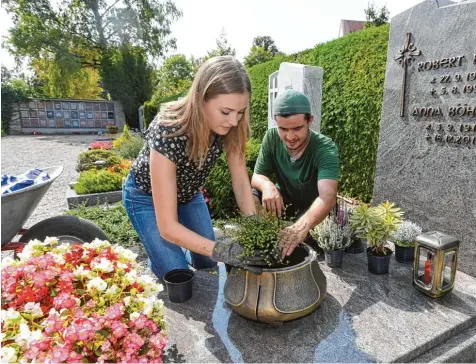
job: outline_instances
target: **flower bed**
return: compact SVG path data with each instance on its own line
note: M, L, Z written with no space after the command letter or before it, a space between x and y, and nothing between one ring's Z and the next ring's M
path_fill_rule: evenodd
M1 362L161 362L164 348L167 343L162 301L156 295L164 288L151 277L139 275L136 255L129 250L97 239L90 243L82 245L57 244L56 238L48 238L43 242L36 240L29 242L19 255L20 260L4 259L2 263L2 343Z

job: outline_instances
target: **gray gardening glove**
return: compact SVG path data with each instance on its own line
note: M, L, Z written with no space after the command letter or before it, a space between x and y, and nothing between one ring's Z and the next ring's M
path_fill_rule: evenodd
M258 250L253 257L243 257L244 249L238 242L234 242L231 240L217 240L213 250L211 259L216 262L222 262L228 265L242 268L256 274L261 274L263 269L260 267L268 266Z

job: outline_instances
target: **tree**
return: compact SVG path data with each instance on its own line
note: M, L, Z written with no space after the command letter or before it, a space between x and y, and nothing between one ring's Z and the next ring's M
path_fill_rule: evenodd
M389 18L389 12L385 5L381 7L378 10L377 7L373 4L368 3L368 8L364 10L366 17L367 22L364 27L366 28L373 27L377 27L387 23Z
M39 83L38 88L40 93L48 97L86 99L98 99L103 91L100 85L100 76L98 70L91 67L87 67L67 69L60 67L53 56L45 53L44 57L31 60L31 66Z
M259 36L255 38L254 38L252 47L253 46L260 47L271 54L273 57L279 53L280 53L273 39L269 36Z
M182 15L171 0L160 2L156 0L113 0L109 1L99 0L63 0L59 6L53 6L54 1L48 0L9 0L5 7L9 14L13 15L13 26L10 30L9 49L18 59L22 57L40 58L44 51L54 54L64 62L93 67L99 69L106 52L126 43L142 47L150 57L162 57L169 48L175 48L175 39L170 37L171 32L170 27L172 21L177 19Z
M152 69L147 61L145 51L140 47L135 47L130 44L124 44L119 48L111 50L103 62L101 72L102 76L103 88L108 92L112 99L120 101L123 107L124 113L129 125L133 127L138 127L138 109L145 101L149 100L152 94Z
M235 56L236 54L236 50L229 45L227 40L226 33L224 29L222 29L218 39L217 38L216 43L217 47L211 51L208 51L207 54L206 59L216 56L221 56L228 55Z
M123 87L128 88L130 84L136 85L149 75L132 81L131 76L139 76L138 71L140 67L142 73L147 73L147 57L156 58L162 57L168 50L175 47L175 39L171 37L170 24L182 15L171 0L96 0L63 0L59 2L51 0L9 0L4 8L12 15L13 23L8 40L9 50L16 58L19 64L22 58L28 57L32 60L47 58L54 61L56 69L54 73L60 76L79 74L87 68L95 70L99 73L107 92L113 97L120 94L123 99L117 99L127 103L131 100L137 100L128 106L123 105L126 111L126 117L133 117L129 122L136 124L135 112L131 111L131 105L142 99L144 94L150 94L151 85L144 85L144 91L137 87L131 88L138 94L131 96L131 89L124 91L108 87L119 83L113 79L122 80L128 79L131 83L121 83ZM138 68L128 74L118 63L119 59L127 61L129 56L134 57L133 65ZM130 54L123 54L119 57L124 47L135 50ZM62 84L63 91L69 89ZM134 58L139 52L140 58Z
M266 62L270 60L275 56L280 53L274 41L271 37L267 36L261 36L254 38L252 46L249 53L245 58L244 62L246 67L251 67L257 64Z
M192 64L184 55L180 54L167 58L164 63L157 72L156 79L156 88L152 100L153 104L156 105L162 100L169 97L186 92L192 83L195 72Z

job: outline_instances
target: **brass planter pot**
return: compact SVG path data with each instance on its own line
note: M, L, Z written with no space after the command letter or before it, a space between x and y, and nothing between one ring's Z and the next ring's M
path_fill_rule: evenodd
M308 315L320 305L326 296L327 286L326 278L319 266L316 252L303 243L296 248L291 256L291 260L299 261L299 263L281 268L264 269L262 274L258 275L243 269L233 268L228 275L224 289L224 295L227 302L236 313L253 320L267 323L289 321Z

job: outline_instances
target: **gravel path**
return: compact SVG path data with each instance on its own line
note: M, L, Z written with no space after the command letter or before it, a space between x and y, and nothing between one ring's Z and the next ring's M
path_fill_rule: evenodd
M63 165L63 173L53 183L24 226L28 228L38 222L50 217L61 215L67 208L66 192L70 182L76 179L79 174L75 169L78 155L83 152L88 150L88 146L98 135L54 135L28 136L9 136L1 138L1 174L20 174L25 172L29 169L59 165ZM138 254L137 262L146 265L147 255L141 244L129 248ZM14 253L9 251L4 251L1 256L10 256ZM146 274L153 274L149 269L145 268Z
M35 136L26 135L22 136L9 136L1 138L1 174L20 174L25 172L29 169L60 165L64 166L63 172L53 183L24 226L29 227L44 219L62 214L67 209L66 192L70 182L77 178L78 174L75 169L77 158L80 153L87 150L89 143L99 136L95 135L47 135Z

